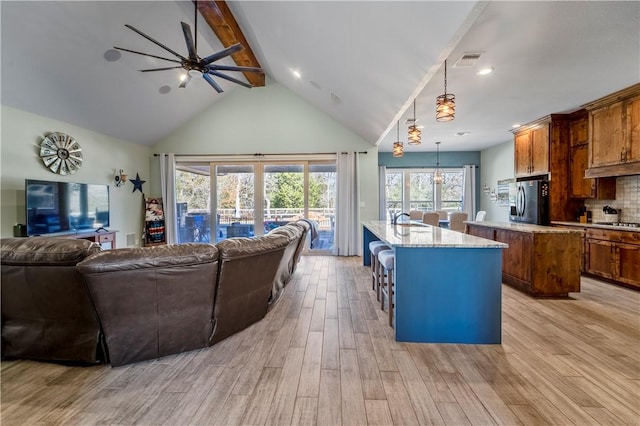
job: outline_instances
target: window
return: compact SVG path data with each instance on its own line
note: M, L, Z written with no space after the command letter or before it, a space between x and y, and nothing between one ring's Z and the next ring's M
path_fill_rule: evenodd
M265 234L277 227L298 219L308 219L315 230L309 246L315 252L331 252L333 247L336 188L336 171L335 154L323 158L303 158L287 161L279 159L259 161L231 161L224 159L208 162L179 162L176 166L176 193L178 242L215 242L232 237L246 237Z
M433 211L433 210L460 211L462 207L463 185L463 169L443 169L443 180L442 184L436 184L433 180L435 169L387 169L385 174L386 184L385 192L386 196L386 216L387 220L395 214L401 212L408 212L412 210Z

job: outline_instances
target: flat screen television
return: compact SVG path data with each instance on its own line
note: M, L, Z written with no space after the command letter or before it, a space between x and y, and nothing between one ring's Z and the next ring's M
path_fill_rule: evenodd
M109 226L109 185L34 180L26 179L25 184L27 231L28 236L41 235L56 233L73 232L103 228Z

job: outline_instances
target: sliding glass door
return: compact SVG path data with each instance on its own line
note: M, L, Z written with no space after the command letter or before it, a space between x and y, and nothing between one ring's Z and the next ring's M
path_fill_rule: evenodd
M306 251L319 252L331 252L333 248L335 221L336 169L335 159L326 160L264 161L243 162L177 163L176 179L178 214L178 242L217 242L227 238L262 235L293 220L306 220L311 228Z

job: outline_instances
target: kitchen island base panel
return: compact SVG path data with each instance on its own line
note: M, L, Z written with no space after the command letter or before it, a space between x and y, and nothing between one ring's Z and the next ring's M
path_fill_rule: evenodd
M483 344L501 344L501 275L502 249L428 248L410 248L396 247L395 277L396 281L395 298L395 332L397 341L408 342Z

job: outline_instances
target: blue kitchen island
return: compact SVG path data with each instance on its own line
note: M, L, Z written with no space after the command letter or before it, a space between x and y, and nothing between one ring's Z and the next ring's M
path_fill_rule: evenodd
M407 342L482 344L501 344L501 296L502 250L508 247L506 244L416 222L395 225L382 221L363 221L363 259L365 267L370 265L369 242L379 240L384 242L395 251L394 279L395 285L394 327L396 340Z

